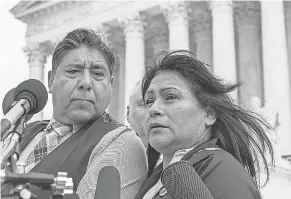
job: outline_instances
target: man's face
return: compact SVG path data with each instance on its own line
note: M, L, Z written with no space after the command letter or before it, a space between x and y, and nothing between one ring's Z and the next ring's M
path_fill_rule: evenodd
M142 98L141 87L141 83L139 83L136 87L130 99L130 104L129 108L128 121L129 122L131 126L135 131L142 139L144 141L145 136L143 128L144 107L144 102Z
M109 68L103 55L97 50L88 48L85 46L81 46L81 47L70 51L64 56L59 65L53 78L54 78L52 82L49 86L49 92L52 93L53 105L53 115L55 119L66 124L70 124L74 125L79 124L83 124L92 119L99 117L104 112L108 105L109 105L112 93L112 83Z

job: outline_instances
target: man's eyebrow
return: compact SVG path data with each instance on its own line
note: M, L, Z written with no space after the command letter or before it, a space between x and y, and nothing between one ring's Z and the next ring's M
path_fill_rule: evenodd
M105 69L107 68L103 65L105 64L97 63L92 63L91 66L91 68L96 69Z
M77 62L73 62L69 64L65 67L71 67L78 68L82 69L80 68L84 68L84 65Z

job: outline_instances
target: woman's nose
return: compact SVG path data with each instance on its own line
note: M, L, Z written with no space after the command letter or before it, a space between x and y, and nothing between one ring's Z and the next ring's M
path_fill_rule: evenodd
M159 102L155 101L153 105L149 108L149 114L151 117L162 116L164 115L164 112L163 107Z

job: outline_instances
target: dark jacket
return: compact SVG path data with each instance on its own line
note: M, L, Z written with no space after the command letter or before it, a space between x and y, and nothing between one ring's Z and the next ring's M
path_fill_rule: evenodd
M244 168L233 156L216 145L216 139L202 144L185 155L182 160L190 161L193 166L190 168L196 171L210 192L214 199L260 199L260 193L249 173ZM135 199L142 199L145 194L153 187L162 175L162 164L160 164L154 171L152 175L146 181ZM171 183L175 183L176 191L180 187L189 184L195 185L196 179L194 175L193 177L176 179ZM170 193L165 193L165 189L162 189L153 199L167 199L171 198ZM186 169L181 166L175 165L176 169ZM210 149L217 148L221 150L204 150L209 147ZM175 197L175 199L184 199L183 196ZM186 172L184 170L180 173ZM206 198L198 198L202 199Z
M75 192L77 188L79 183L86 171L89 159L91 153L94 148L105 134L117 128L121 125L114 121L108 114L105 114L94 121L89 122L80 129L66 140L58 146L49 154L42 159L30 172L36 172L40 173L53 174L55 175L59 172L66 172L68 177L72 178L74 186L73 188ZM20 149L23 150L35 135L46 128L48 121L42 122L36 122L32 124L28 125L24 133L23 138L20 144ZM52 191L41 190L37 187L33 186L30 186L30 190L37 195L37 198L46 199L50 198L53 193ZM74 199L72 198L78 198L76 193L74 195L70 195L66 198Z

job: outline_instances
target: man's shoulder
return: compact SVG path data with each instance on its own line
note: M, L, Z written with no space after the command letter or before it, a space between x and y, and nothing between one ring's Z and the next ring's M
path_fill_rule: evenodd
M143 145L141 141L133 130L126 126L121 126L107 133L94 148L91 155L92 157L100 155L102 153L107 150L112 151L127 151L129 150L133 152L134 150L138 151L141 149L143 149Z
M29 123L27 123L24 129L22 137L20 144L20 150L22 151L30 142L37 134L45 129L49 123L49 120L44 120L40 121L36 121Z

